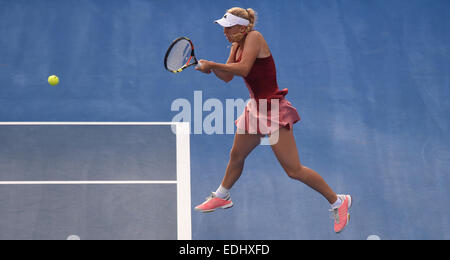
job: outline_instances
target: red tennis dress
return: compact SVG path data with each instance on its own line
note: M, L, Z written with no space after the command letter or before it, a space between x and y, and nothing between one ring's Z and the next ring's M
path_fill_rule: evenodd
M288 92L287 88L279 90L276 77L276 69L273 57L271 56L264 58L256 58L253 66L250 72L244 80L249 91L251 98L242 114L235 122L239 132L243 133L258 134L266 135L275 132L281 127L287 127L289 130L296 122L300 121L300 117L295 107L288 101L285 98ZM240 63L242 56L242 51L240 57L234 61Z

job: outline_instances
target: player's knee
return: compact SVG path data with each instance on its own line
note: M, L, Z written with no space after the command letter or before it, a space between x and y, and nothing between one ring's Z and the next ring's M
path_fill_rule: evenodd
M230 160L236 162L240 162L245 161L246 155L243 153L237 150L233 149L232 149L230 153Z
M306 175L305 168L301 165L296 165L286 169L287 176L293 179L298 180L303 182L306 178L307 174Z

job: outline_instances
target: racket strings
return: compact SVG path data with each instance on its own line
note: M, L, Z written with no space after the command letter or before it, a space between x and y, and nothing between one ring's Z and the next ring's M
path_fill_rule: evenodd
M173 46L167 58L167 68L175 71L181 68L186 65L188 65L191 60L191 44L186 40L180 40Z

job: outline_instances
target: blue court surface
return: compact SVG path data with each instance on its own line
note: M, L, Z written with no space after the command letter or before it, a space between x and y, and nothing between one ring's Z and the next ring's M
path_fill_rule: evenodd
M0 0L0 239L243 239L325 239L330 240L365 239L450 239L450 25L449 21L450 1L444 0L288 0L284 1L256 0L221 1L93 0ZM227 100L248 99L248 91L242 79L236 78L227 84L210 75L202 74L190 68L176 75L165 71L163 64L164 55L171 41L181 36L192 38L198 58L225 63L230 50L221 27L212 22L234 6L254 9L259 14L256 29L262 33L269 45L277 67L278 85L289 90L287 98L298 110L302 119L293 128L302 163L318 172L337 193L351 194L354 198L349 226L340 234L334 234L327 201L319 194L303 184L288 178L269 146L260 145L247 158L242 176L231 190L234 207L205 215L192 209L219 186L226 168L234 134L226 134L225 115L223 119L223 133L205 131L212 113L220 109L209 106L211 101L223 103L223 114ZM181 111L174 103L191 104L188 123L170 123ZM51 74L60 77L60 84L52 87L46 81ZM242 111L232 110L235 118Z

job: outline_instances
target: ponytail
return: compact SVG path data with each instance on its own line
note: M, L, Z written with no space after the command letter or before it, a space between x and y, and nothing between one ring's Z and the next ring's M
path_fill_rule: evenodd
M242 18L249 20L250 23L249 24L247 27L247 32L253 31L256 23L257 17L257 16L256 12L251 8L245 9L238 7L234 7L228 10L227 11L227 12Z
M250 23L247 28L247 32L249 32L253 30L255 26L256 22L256 13L252 8L248 8L249 9L246 9L247 14L248 12L248 19L250 22Z

